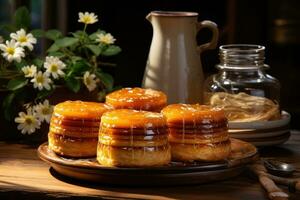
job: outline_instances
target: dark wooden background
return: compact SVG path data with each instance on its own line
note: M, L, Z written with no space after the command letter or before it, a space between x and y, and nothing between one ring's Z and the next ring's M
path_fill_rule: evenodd
M222 1L214 0L207 1L201 0L186 0L184 1L176 0L127 1L109 0L20 0L14 0L14 7L21 5L27 5L41 3L42 19L41 24L44 29L54 28L58 28L67 33L82 28L82 24L77 22L78 16L78 12L83 11L95 12L99 17L99 22L95 25L88 26L88 30L93 31L99 27L113 34L117 40L117 44L121 46L124 51L114 59L118 64L117 69L107 69L114 74L116 80L116 84L123 86L139 86L141 83L152 36L152 29L151 24L144 18L151 10L162 10L193 11L199 13L199 20L209 19L216 22L220 29L220 36L219 45L233 43L248 43L265 45L267 49L266 62L272 68L267 72L279 79L282 85L281 98L281 104L283 109L292 113L292 127L299 128L300 108L300 95L299 91L300 85L300 67L299 63L300 31L300 1L294 0L283 1L281 0L226 0ZM202 58L205 75L208 75L216 72L214 67L218 62L218 50L203 53ZM202 35L198 39L200 43L209 39L210 35L207 30L203 30L199 35Z

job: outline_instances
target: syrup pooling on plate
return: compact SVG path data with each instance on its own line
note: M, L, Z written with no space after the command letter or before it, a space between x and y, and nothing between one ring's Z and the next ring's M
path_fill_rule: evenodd
M221 109L215 108L208 106L196 104L174 104L166 107L161 111L165 116L167 121L167 125L169 129L169 139L171 146L172 155L175 160L186 161L193 161L197 160L208 161L215 161L224 159L230 154L230 146L227 123L224 113Z
M102 114L107 111L113 108L103 103L90 102L76 101L67 101L57 104L54 108L54 112L51 119L50 124L48 136L49 144L49 148L58 154L63 156L76 157L88 157L96 155L96 151L98 140L98 136L100 121Z
M151 89L133 88L124 88L117 91L111 93L106 96L106 103L112 106L117 109L123 109L121 108L128 109L143 110L156 112L160 112L161 109L166 105L167 99L166 95L162 92Z
M128 109L120 109L105 113L102 117L99 134L99 142L98 146L97 159L100 164L107 166L134 166L138 167L163 165L169 163L170 159L170 151L167 134L166 120L162 114L153 112L132 110Z

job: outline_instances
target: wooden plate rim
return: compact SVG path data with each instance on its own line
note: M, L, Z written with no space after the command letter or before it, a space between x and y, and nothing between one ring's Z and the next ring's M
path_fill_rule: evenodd
M140 168L134 167L136 168L120 167L107 167L99 165L79 165L74 163L68 163L64 162L62 157L58 156L54 158L51 156L44 153L43 148L48 145L47 142L40 145L38 149L38 155L41 159L45 161L51 165L53 164L60 165L73 168L82 169L94 170L101 171L105 171L125 173L130 172L160 172L164 173L167 171L173 172L176 171L181 171L179 172L188 171L190 172L195 171L209 171L222 169L226 169L234 167L242 166L248 164L252 158L255 159L258 155L258 151L251 143L243 141L236 139L231 139L232 141L234 140L237 142L247 143L248 145L252 145L256 150L252 152L247 152L243 158L239 159L231 159L227 161L221 162L211 163L207 163L210 165L203 165L201 162L201 165L177 166L170 166L152 167ZM60 158L62 160L56 160ZM47 150L50 151L52 150Z

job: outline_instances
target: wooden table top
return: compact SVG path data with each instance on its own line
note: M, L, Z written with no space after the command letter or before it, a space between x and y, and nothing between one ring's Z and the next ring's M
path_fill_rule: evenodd
M54 170L50 169L49 165L39 159L37 155L36 147L31 147L27 145L17 144L11 144L4 142L0 142L0 199L67 199L138 199L208 199L235 200L233 199L254 200L267 199L266 193L257 181L246 173L230 180L200 185L167 187L115 187L76 181L58 175ZM265 148L260 150L262 157L275 157L280 160L295 164L298 170L300 169L300 132L293 132L291 138L286 144L276 147ZM292 194L290 199L300 199L300 192ZM287 187L281 186L280 187L287 191Z

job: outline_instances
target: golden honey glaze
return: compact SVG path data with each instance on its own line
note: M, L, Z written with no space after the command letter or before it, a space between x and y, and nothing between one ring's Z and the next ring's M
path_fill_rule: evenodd
M158 112L164 107L166 106L167 102L167 97L163 92L151 89L146 89L140 88L134 87L136 88L124 88L111 93L106 96L106 103L112 106L117 109L123 108L139 110L142 110Z
M118 110L114 110L104 113L101 119L101 126L109 128L124 128L133 129L140 128L151 129L159 127L166 127L166 120L164 116L160 113L144 111L140 111L128 109L116 109Z
M227 122L224 111L221 109L205 105L195 104L171 104L163 109L162 112L165 117L166 117L167 121L168 124L172 124L176 125L177 124L179 125L184 123L185 125L194 127L194 125L209 124L217 123L222 122Z
M99 120L103 113L107 111L112 110L112 107L103 103L92 102L74 101L66 101L56 105L54 108L54 115L58 116L62 116L63 118L78 119L97 119Z

